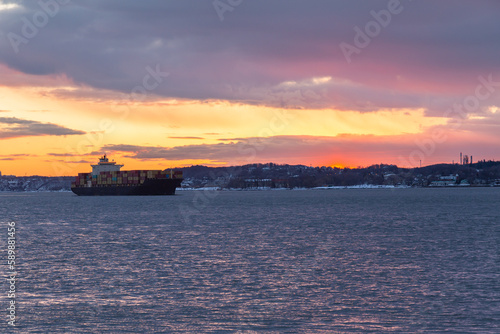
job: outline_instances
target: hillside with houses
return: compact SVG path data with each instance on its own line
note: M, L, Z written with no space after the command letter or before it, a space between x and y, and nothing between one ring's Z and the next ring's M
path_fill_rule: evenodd
M193 189L210 187L220 189L255 189L341 187L364 186L435 187L500 186L500 162L492 161L480 161L473 164L466 165L452 164L441 164L411 169L383 164L360 168L314 167L302 165L293 165L268 163L264 164L253 164L231 167L218 167L196 166L181 168L184 174L183 189ZM17 176L8 175L0 177L0 191L70 191L70 187L74 177Z

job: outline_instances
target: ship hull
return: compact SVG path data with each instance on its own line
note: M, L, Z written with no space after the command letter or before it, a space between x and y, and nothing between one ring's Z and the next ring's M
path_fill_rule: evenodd
M113 185L106 185L86 187L84 186L70 188L76 195L81 196L134 196L171 195L175 195L175 189L180 186L183 179L147 179L141 184Z

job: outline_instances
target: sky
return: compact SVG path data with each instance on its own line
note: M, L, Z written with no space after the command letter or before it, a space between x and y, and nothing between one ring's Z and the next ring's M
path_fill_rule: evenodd
M90 166L103 154L126 166L122 169L161 169L194 165L227 166L255 163L301 164L311 166L353 167L384 163L407 167L459 161L460 153L472 155L474 160L500 160L500 2L493 0L464 1L396 0L373 1L299 0L194 0L188 1L70 0L12 1L0 0L0 172L4 175L26 175L67 176L90 171Z

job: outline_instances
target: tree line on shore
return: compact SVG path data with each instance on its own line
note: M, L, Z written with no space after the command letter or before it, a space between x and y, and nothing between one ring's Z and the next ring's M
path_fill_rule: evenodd
M266 187L275 188L307 188L333 186L378 185L399 186L428 186L441 179L452 176L455 184L486 185L493 185L500 181L500 162L492 161L481 161L470 165L448 164L440 164L417 168L401 168L395 165L380 164L367 167L349 168L321 167L312 167L301 165L282 165L270 163L264 164L252 164L234 167L217 167L195 166L183 168L185 180L183 184L186 187L252 188Z

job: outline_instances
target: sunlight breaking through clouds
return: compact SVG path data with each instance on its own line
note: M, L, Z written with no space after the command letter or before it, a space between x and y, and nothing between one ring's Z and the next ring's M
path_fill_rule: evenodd
M0 11L4 11L13 9L20 8L21 6L17 4L13 3L8 3L0 2Z

